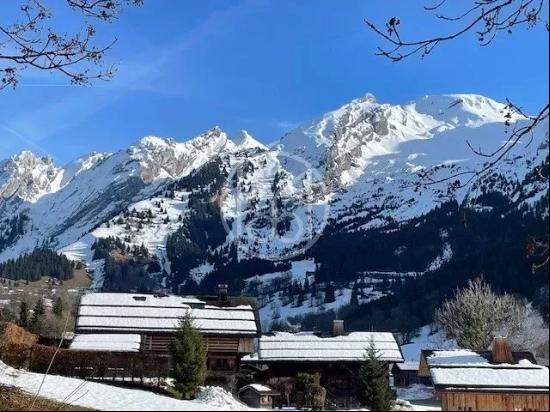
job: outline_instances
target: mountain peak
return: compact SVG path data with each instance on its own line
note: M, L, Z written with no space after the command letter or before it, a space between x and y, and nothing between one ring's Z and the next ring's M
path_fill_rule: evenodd
M145 136L139 139L132 147L149 148L163 148L174 144L174 140L169 138L165 138L151 135L152 136Z
M0 197L5 198L18 198L30 202L36 202L42 195L58 190L63 173L62 169L55 166L53 159L49 156L39 157L30 151L22 151L22 152L5 161L0 164Z
M428 115L439 121L456 126L477 127L486 123L497 123L505 121L506 105L484 96L476 94L445 94L441 95L426 95L412 102L417 112ZM517 114L513 114L513 121L522 117Z
M237 144L239 148L239 149L244 150L249 149L253 149L257 148L263 150L267 150L267 146L257 140L245 130L243 129L240 133L240 138Z

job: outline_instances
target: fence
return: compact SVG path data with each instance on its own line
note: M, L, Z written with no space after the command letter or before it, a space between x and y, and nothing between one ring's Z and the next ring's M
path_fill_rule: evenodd
M170 360L169 356L163 356L139 353L96 351L81 351L60 349L57 354L49 372L50 374L77 377L82 379L107 380L127 382L154 383L158 386L162 378L168 378L170 371ZM29 348L13 348L8 352L3 350L0 357L4 362L18 368L24 368L36 373L45 373L57 348L37 344Z

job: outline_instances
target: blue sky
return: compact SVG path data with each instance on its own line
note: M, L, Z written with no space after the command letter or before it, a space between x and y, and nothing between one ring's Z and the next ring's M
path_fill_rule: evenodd
M501 100L509 97L532 112L548 100L548 35L542 26L529 31L520 30L509 36L505 34L488 47L479 47L474 34L439 48L427 59L416 58L395 64L373 54L380 40L362 23L365 17L382 24L389 16L398 15L402 21L402 30L420 37L450 29L426 14L422 8L426 1L302 0L200 0L173 1L145 0L144 7L127 9L114 24L97 26L105 40L115 35L119 40L107 60L120 66L116 80L93 87L69 87L63 79L45 73L27 72L17 89L0 91L0 159L28 148L40 155L51 154L60 164L90 151L112 151L124 148L146 134L186 140L217 124L233 136L244 128L263 142L272 142L296 125L305 122L368 92L373 93L380 102L404 103L424 94L459 93L479 93ZM62 11L64 0L48 0L64 28L74 28L78 21L72 11ZM4 1L0 6L0 21L5 22L11 14Z

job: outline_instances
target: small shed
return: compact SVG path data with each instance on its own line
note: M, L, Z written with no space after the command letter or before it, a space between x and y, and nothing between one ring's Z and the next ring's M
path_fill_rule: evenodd
M276 391L267 386L261 384L253 383L255 384L250 384L244 387L239 390L239 398L246 404L251 407L256 408L273 408L273 398L281 395Z

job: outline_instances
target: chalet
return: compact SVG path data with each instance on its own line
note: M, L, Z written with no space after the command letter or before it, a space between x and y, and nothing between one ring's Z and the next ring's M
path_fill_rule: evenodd
M202 335L207 349L209 371L234 371L238 369L240 357L253 352L254 341L261 333L259 318L255 300L250 298L238 298L227 296L227 286L220 285L217 296L191 297L119 293L91 293L83 295L80 301L75 329L76 335L70 349L93 351L139 352L150 355L168 356L170 344L178 328L180 319L186 315L190 316L194 324Z
M347 334L343 331L343 323L336 321L334 336L324 337L312 332L289 333L283 332L278 332L268 335L264 335L259 339L257 352L242 359L243 364L255 365L265 371L261 379L266 381L277 378L296 378L298 373L321 374L321 384L327 391L327 397L335 404L341 407L351 407L356 406L357 374L361 365L365 362L366 352L372 341L378 351L380 359L390 364L403 362L403 357L399 346L391 333L371 332L354 332Z
M548 368L536 364L532 354L523 352L512 352L504 338L496 338L491 351L476 352L467 350L435 350L422 352L421 369L427 369L433 381L436 398L441 401L443 410L456 411L511 410L547 411L549 406L549 373Z

